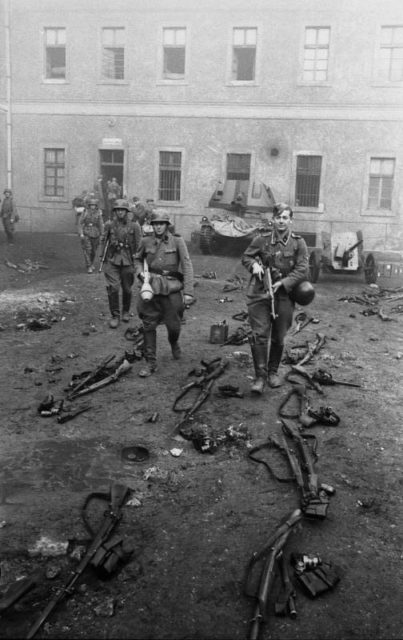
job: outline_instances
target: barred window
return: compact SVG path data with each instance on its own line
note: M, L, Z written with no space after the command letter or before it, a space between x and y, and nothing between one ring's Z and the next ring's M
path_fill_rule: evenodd
M124 55L125 51L125 28L103 28L102 33L102 78L110 80L123 80L125 71L125 59Z
M379 71L382 79L392 82L396 82L403 81L403 25L398 26L386 26L381 28L380 61Z
M182 152L165 151L161 151L159 155L159 200L170 201L180 201L181 197L181 186L182 164Z
M328 77L328 64L330 36L330 28L326 27L306 27L305 32L304 59L303 64L303 78L305 81L320 82L326 81Z
M232 70L232 80L237 81L255 81L256 46L257 40L257 28L233 28Z
M369 188L368 197L368 209L386 209L391 210L392 206L392 195L394 183L395 162L395 158L371 158L370 163Z
M45 79L66 79L66 28L45 28Z
M236 154L230 153L232 154L227 154L227 180L249 180L250 175L251 154Z
M45 196L56 197L64 197L65 193L65 149L59 148L48 148L44 150L44 192Z
M183 79L185 76L186 40L186 28L163 28L163 79Z
M308 156L300 155L297 156L296 179L295 202L296 206L307 207L319 207L321 171L322 160L321 156Z

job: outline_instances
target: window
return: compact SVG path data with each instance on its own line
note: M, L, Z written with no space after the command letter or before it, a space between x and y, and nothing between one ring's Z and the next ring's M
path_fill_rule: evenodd
M124 64L125 28L103 28L102 33L102 77L107 80L124 80Z
M186 28L163 28L163 79L183 79L185 76L185 64L186 42Z
M392 196L394 181L395 159L391 158L371 158L370 163L369 188L368 195L368 209L392 209Z
M181 197L182 152L166 151L160 151L159 156L159 200L170 201L180 201Z
M403 81L403 26L386 26L381 28L380 60L379 71L381 79L392 82L399 82Z
M51 197L64 197L65 193L65 149L55 148L48 148L44 150L44 195Z
M302 207L319 207L320 185L322 160L321 156L301 155L297 155L296 178L295 205Z
M45 28L45 79L58 80L66 78L66 28Z
M227 154L227 180L235 180L248 181L250 177L251 154Z
M306 27L305 32L304 57L303 64L303 80L309 82L323 82L327 80L328 76L328 62L329 54L330 28L326 27Z
M257 40L257 28L233 28L232 70L232 81L255 81L255 76L256 46Z

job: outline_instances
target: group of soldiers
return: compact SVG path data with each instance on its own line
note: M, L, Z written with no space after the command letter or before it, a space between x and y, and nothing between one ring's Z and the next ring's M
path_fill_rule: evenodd
M175 232L167 209L155 208L148 217L140 207L137 216L134 208L127 200L118 198L114 203L111 217L104 223L97 199L90 199L79 221L79 232L82 240L88 272L92 273L97 252L100 246L111 318L108 325L115 330L122 322L129 322L134 283L138 285L139 292L136 298L137 313L143 324L145 365L139 372L140 377L148 377L157 370L157 325L165 324L173 358L180 359L181 351L179 341L184 309L194 301L193 268L185 240ZM267 383L272 389L283 384L278 372L282 356L285 337L292 323L295 303L306 304L312 300L314 291L308 277L308 251L304 239L292 231L293 209L285 202L274 206L271 229L255 237L242 255L241 262L251 275L247 291L247 307L252 336L250 343L255 372L255 378L251 388L252 393L262 394ZM142 296L142 286L146 278L152 291L151 296Z

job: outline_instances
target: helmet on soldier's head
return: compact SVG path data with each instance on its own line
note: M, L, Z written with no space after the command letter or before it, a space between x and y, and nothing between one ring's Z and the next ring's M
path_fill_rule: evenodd
M12 190L8 188L6 188L7 189L4 189L3 193L5 196L8 192L11 196L12 194Z
M113 210L118 209L125 209L128 211L130 211L130 207L128 202L126 201L128 200L121 199L117 199L114 204L113 206Z
M299 283L293 288L289 295L290 299L294 302L302 306L306 306L312 302L315 296L315 291L313 286L310 282L306 280Z
M88 206L96 206L97 209L99 205L99 203L98 199L94 198L90 198L88 202Z
M158 223L164 223L168 225L170 224L170 220L168 211L164 209L160 208L162 209L156 209L151 215L150 224L152 225Z

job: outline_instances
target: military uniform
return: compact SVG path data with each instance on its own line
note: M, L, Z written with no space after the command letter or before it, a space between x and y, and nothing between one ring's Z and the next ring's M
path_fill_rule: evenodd
M112 318L118 321L120 317L120 286L122 289L122 317L123 321L129 321L129 314L132 296L132 287L134 280L134 273L133 258L140 244L141 232L139 224L134 221L127 221L127 215L122 220L115 216L105 223L103 250L107 241L109 241L109 246L105 263L104 273L107 285L108 300ZM115 204L115 209L120 205L121 201L117 200ZM121 207L129 211L129 206L126 204ZM113 325L117 326L118 322Z
M98 209L94 210L90 209L86 209L79 218L78 223L78 228L81 239L81 243L84 255L86 267L91 274L93 270L99 244L104 231L104 225L102 216L102 212Z
M135 257L135 272L138 277L144 272L144 260L146 260L150 274L150 281L154 294L153 298L149 302L139 298L137 306L138 313L143 323L145 347L145 357L149 366L154 370L156 365L156 329L159 323L163 323L167 326L168 337L174 358L178 358L180 354L178 342L184 309L183 295L193 296L193 268L185 241L178 235L173 235L167 228L161 239L154 236L143 236L138 252Z
M260 258L264 266L270 268L272 283L282 280L282 285L275 295L274 306L277 317L273 319L271 315L271 301L262 281L253 274L250 280L247 291L247 302L249 319L252 331L252 341L251 348L255 366L256 374L266 378L268 374L276 374L282 357L285 336L291 326L295 304L290 298L289 294L295 285L308 278L308 251L305 241L295 233L289 232L281 238L275 231L254 238L242 256L242 264L251 272L256 258ZM269 338L270 342L269 358L267 364L267 352Z
M0 215L2 219L3 225L7 240L8 244L13 244L14 241L15 223L18 222L19 218L16 208L14 204L11 192L6 189L3 194L11 193L9 197L6 196L3 201L1 206Z

